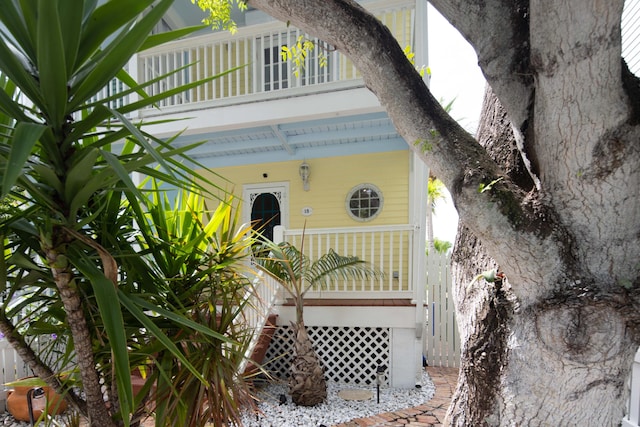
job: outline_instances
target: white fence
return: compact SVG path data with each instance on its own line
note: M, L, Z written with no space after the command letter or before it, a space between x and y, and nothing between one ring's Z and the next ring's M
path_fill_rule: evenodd
M10 344L3 338L0 342L0 412L4 412L6 408L7 392L4 384L17 380L17 379L33 375L30 370Z
M424 353L427 363L431 366L459 367L460 355L460 339L456 323L454 305L452 297L452 284L450 266L450 257L442 254L429 254L427 258L427 295L426 299L427 305L427 313L426 332L424 336Z

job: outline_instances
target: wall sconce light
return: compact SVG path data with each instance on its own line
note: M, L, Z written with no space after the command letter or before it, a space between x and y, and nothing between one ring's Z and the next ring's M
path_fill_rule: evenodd
M309 189L310 165L305 162L303 162L299 167L299 174L302 179L304 192L305 191L309 191Z

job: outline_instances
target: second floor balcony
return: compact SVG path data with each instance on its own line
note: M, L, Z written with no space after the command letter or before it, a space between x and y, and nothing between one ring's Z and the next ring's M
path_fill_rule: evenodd
M182 85L215 75L219 77L200 86L170 97L158 104L161 109L152 108L139 112L142 118L164 113L168 113L305 95L363 86L360 74L348 58L326 43L282 22L272 21L265 23L241 27L235 35L225 32L213 32L170 43L144 51L132 58L129 65L129 73L140 83L149 82L161 76L168 75L150 85L144 90L150 95L158 94ZM403 48L407 46L414 50L416 43L416 17L414 0L369 1L364 5L390 28ZM314 47L304 58L302 66L298 66L290 59L283 58L282 49L295 47L298 41L311 41ZM126 89L120 81L113 81L98 97L102 99L113 96ZM113 108L132 101L136 95L129 95L114 102Z

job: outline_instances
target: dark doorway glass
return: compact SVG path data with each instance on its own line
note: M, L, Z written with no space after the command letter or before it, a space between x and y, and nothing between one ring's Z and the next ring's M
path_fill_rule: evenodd
M251 220L254 225L254 229L259 230L264 236L270 240L273 240L273 231L274 227L281 224L281 218L280 205L276 197L270 193L262 193L256 197L252 205L251 214Z

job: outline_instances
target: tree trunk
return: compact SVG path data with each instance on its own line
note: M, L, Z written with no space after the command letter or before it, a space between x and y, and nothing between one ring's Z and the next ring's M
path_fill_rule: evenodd
M304 322L299 321L292 325L294 330L294 353L291 365L290 392L293 401L296 405L305 406L314 406L324 402L327 396L327 388L323 370L321 366L317 355L308 336Z
M79 413L86 414L86 404L78 395L74 390L64 388L58 377L40 358L27 343L24 338L6 316L6 312L0 310L0 332L2 332L7 340L15 350L23 361L27 364L34 374L44 380L48 386L58 394L64 397L67 402Z
M508 270L509 266L499 266L469 229L460 225L452 259L455 291L454 296L462 345L459 382L447 414L447 424L456 426L507 425L616 425L622 419L627 393L624 384L629 374L631 359L637 347L624 329L625 320L619 309L623 296L599 294L587 287L576 286L552 299L542 300L533 308L521 310L507 279L490 283L482 279L473 282L478 273L489 269ZM496 161L502 163L510 178L531 189L533 184L518 153L513 133L505 112L489 88L486 92L477 139ZM590 409L597 405L597 417Z
M67 315L67 320L73 341L84 393L86 398L86 414L82 414L89 417L91 427L112 427L116 426L106 406L94 360L91 338L81 299L77 289L72 284L73 274L66 263L66 258L61 252L54 248L43 247ZM59 228L55 234L59 237L67 235Z

